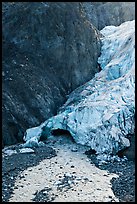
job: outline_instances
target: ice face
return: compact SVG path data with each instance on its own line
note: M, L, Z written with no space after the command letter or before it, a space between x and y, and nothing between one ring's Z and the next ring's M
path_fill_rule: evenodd
M135 123L134 119L135 109L135 21L129 21L117 26L108 26L101 30L104 37L102 37L102 47L101 54L98 61L102 69L99 73L96 74L94 78L82 86L73 91L70 95L59 114L49 119L42 124L52 130L57 129L63 129L69 131L76 142L85 145L89 146L93 149L95 149L97 153L115 153L131 144L126 136L134 132ZM41 127L37 127L28 130L26 136L26 141L30 140L33 137L40 138L41 131Z

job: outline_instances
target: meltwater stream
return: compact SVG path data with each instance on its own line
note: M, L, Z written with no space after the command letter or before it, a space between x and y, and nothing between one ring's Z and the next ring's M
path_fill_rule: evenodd
M48 138L48 145L55 149L58 155L49 159L42 160L37 166L30 167L20 173L16 179L13 193L8 202L32 202L36 201L45 202L113 202L118 202L120 199L116 198L112 190L111 179L119 176L105 170L101 170L91 163L90 158L89 160L84 152L89 148L85 146L77 144L67 135L60 136L52 136Z

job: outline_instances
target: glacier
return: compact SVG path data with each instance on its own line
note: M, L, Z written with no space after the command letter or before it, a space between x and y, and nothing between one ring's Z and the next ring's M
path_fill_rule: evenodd
M130 146L129 135L134 133L135 125L135 20L122 23L120 26L107 26L100 31L102 35L101 40L102 45L100 57L98 59L101 69L99 73L95 74L95 77L83 85L74 90L69 96L67 101L60 109L57 115L50 118L41 124L40 126L27 129L24 138L25 143L22 145L25 147L31 147L39 143L41 136L45 134L45 138L52 134L53 129L54 130L60 129L69 131L76 143L88 146L96 151L97 155L103 153L110 154L114 154L123 149Z

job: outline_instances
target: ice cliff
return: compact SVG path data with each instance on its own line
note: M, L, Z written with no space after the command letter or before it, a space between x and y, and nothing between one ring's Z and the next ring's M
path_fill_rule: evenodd
M94 78L76 89L70 94L68 99L56 116L54 116L47 120L38 127L31 128L27 130L24 139L27 142L23 146L30 146L34 143L38 144L41 136L45 134L45 138L52 133L53 130L58 129L68 130L76 142L90 147L98 153L116 154L118 151L130 146L129 135L134 133L135 123L134 115L135 117L135 20L131 21L127 21L119 26L107 26L101 30L102 36L101 40L102 46L101 54L98 60L102 70L96 74Z

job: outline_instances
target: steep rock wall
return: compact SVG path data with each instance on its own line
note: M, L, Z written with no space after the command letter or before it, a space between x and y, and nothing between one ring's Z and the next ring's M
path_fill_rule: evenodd
M88 22L81 12L80 3L74 3L64 2L59 3L49 2L51 3L43 2L3 2L2 15L3 64L2 71L2 123L3 145L13 144L22 141L24 130L30 127L38 125L48 118L56 114L57 109L65 102L67 94L68 94L76 88L92 78L99 69L97 66L97 61L100 51L100 42L98 32L92 24Z
M83 11L87 17L92 23L94 26L100 30L104 28L106 26L113 25L117 26L126 21L134 20L135 18L135 2L83 2L82 5Z

